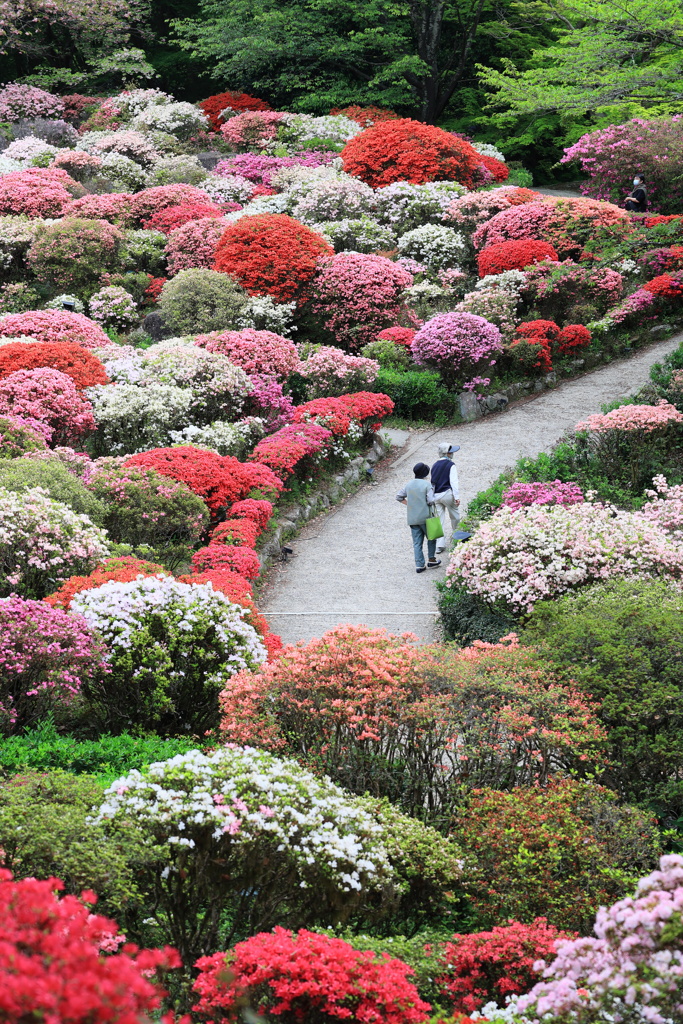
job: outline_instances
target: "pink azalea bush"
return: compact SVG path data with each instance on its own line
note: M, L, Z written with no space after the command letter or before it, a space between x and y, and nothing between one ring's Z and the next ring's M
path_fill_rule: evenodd
M656 525L667 534L677 541L683 541L683 485L669 485L665 477L660 474L653 478L653 489L646 490L645 494L650 500L641 507L640 514Z
M19 457L26 453L33 454L38 454L46 449L46 442L52 432L45 425L33 420L11 415L1 415L0 420L0 459L11 459Z
M92 219L98 219L107 220L112 223L125 223L131 220L130 209L133 193L106 193L104 194L89 194L78 199L72 200L64 206L63 215Z
M403 309L403 293L413 282L413 275L388 258L376 255L344 252L321 261L321 268L311 284L311 310L320 318L325 329L332 334L339 345L352 350L356 350L373 341L381 330L396 324Z
M191 185L179 183L152 187L144 189L132 196L129 206L131 219L142 223L152 218L154 214L169 207L193 203L199 204L204 206L213 205L210 196L204 190Z
M470 376L475 369L483 365L492 366L497 361L491 358L501 352L503 348L501 332L497 327L480 316L465 312L451 312L436 315L418 330L411 344L411 349L415 362L419 365L432 367L440 371L445 379L454 380L464 375Z
M451 201L443 218L445 222L464 229L468 234L489 220L496 214L515 206L541 198L540 194L527 189L522 189L511 186L503 186L488 191L468 193Z
M38 341L50 343L63 342L71 342L79 344L88 349L92 349L108 345L111 341L100 326L83 314L61 310L31 310L24 313L10 314L0 317L0 334L9 337L19 337L23 335L34 338Z
M297 348L293 342L271 331L247 328L239 331L216 332L197 336L194 342L212 352L222 353L249 375L256 374L286 379L290 374L299 368L299 358Z
M330 346L320 346L300 364L299 372L308 382L309 398L341 395L352 391L361 390L375 382L381 365L376 361L368 358L348 355L340 349Z
M295 166L316 167L328 164L335 158L336 153L310 150L292 157L279 157L262 154L248 153L240 153L220 161L213 172L218 176L240 176L258 185L270 185L272 177L281 169Z
M294 414L294 404L290 396L284 392L282 383L274 377L261 374L251 375L252 390L249 396L249 400L256 415L265 421L265 427L267 432L278 430L290 423Z
M17 83L9 83L0 89L0 120L12 123L24 119L46 118L51 119L60 118L65 110L63 100L59 97L36 87Z
M170 232L165 248L169 276L173 276L182 270L194 268L213 269L217 246L226 226L224 219L210 217L193 220L186 223Z
M0 414L8 414L44 424L50 431L49 441L56 445L68 445L79 440L96 429L92 406L77 389L71 377L50 367L30 370L17 370L0 381Z
M447 571L446 587L461 587L492 605L500 603L515 614L531 614L536 603L589 583L614 577L635 575L683 577L683 550L671 542L665 533L641 514L583 502L569 506L532 504L515 510L503 508L482 524L467 545L460 545L453 553Z
M20 171L14 171L0 176L0 215L24 214L32 218L44 218L59 217L67 204L84 189L60 168L41 168L33 167Z
M229 119L220 129L221 133L237 152L252 149L265 149L276 137L278 127L283 118L283 113L274 111L246 111Z
M556 480L551 482L524 482L518 481L512 484L503 494L502 505L514 510L534 504L545 505L573 505L584 501L584 496L578 484L572 482L566 483Z
M579 423L574 428L578 431L589 431L595 433L603 433L613 430L629 432L642 431L648 433L665 428L672 424L683 423L683 414L667 401L661 400L655 405L624 405L605 414L592 414L586 420Z
M683 856L667 855L660 859L659 869L639 881L634 897L626 897L608 908L602 907L597 912L594 928L595 936L559 941L556 946L557 954L552 963L538 962L544 978L529 993L518 998L516 1010L535 1023L551 1018L559 1024L591 1024L598 1020L629 1021L647 1021L651 1024L670 1024L683 1016L683 945L681 927L683 912Z

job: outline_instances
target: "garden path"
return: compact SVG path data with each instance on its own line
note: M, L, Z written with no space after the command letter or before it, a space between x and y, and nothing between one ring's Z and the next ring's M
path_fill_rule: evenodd
M532 457L549 448L568 429L603 405L637 389L646 381L650 367L683 342L683 333L652 345L627 360L616 362L516 404L509 411L450 428L390 432L398 452L391 462L377 467L375 484L366 484L348 501L306 525L292 545L296 552L291 561L272 570L259 603L273 629L287 642L310 639L341 623L362 623L396 632L410 630L426 641L434 638L437 617L435 579L443 577L446 562L437 570L416 575L404 507L395 502L395 494L412 475L411 468L417 461L434 462L438 442L447 441L462 445L455 458L460 474L462 507L521 456Z

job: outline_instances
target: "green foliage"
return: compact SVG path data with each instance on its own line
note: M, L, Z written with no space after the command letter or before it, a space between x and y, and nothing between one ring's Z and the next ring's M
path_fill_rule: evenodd
M527 923L541 915L558 927L590 933L597 907L608 905L631 891L640 877L654 867L659 851L659 836L654 819L642 810L620 804L617 795L604 787L568 779L543 788L517 788L507 793L484 788L475 792L454 821L454 831L461 846L477 863L469 875L469 894L482 926L488 927L510 918Z
M360 951L370 950L380 956L384 954L392 958L397 958L408 964L414 971L413 982L417 986L420 997L431 1004L433 1008L438 1004L441 997L440 987L434 982L441 969L439 961L440 952L444 944L452 939L453 930L424 930L410 937L400 934L389 935L380 937L363 933L359 934L348 929L338 933L341 938ZM443 1016L439 1015L438 1020L442 1022Z
M427 371L411 370L403 371L391 368L381 368L372 390L388 394L394 402L394 412L396 416L412 419L429 419L436 422L440 418L456 416L457 396L444 386L438 373Z
M481 601L466 591L447 588L441 584L437 584L440 593L438 605L445 638L456 642L460 647L470 646L476 639L495 644L504 636L514 631L517 627L516 620L498 611L493 611Z
M31 286L24 282L13 282L0 285L0 315L25 312L32 309L36 309L40 301L38 294Z
M165 247L168 240L166 235L162 232L150 229L133 229L125 232L124 239L119 252L118 262L122 269L127 272L126 276L137 277L143 273L149 273L155 276L162 276L165 272L166 260ZM112 279L112 284L119 284L128 287L124 280ZM142 290L150 284L148 278Z
M99 526L104 526L105 509L102 502L86 488L84 484L61 463L54 459L28 459L22 458L3 461L0 465L0 486L14 492L22 492L30 488L39 487L43 488L51 498L66 505L78 513L86 515Z
M183 269L174 277L165 283L159 297L159 308L170 328L180 335L187 335L222 330L238 329L248 301L248 295L239 284L226 274L208 269Z
M399 345L387 339L381 339L370 343L361 349L361 356L377 360L382 368L400 370L409 368L412 364L411 352L403 345Z
M554 602L540 602L523 634L523 642L534 645L551 664L599 702L599 716L609 736L611 765L605 778L627 799L649 804L669 820L683 814L683 633L681 629L683 598L679 590L663 581L620 580L588 588Z
M675 351L666 356L663 363L655 363L651 368L650 373L650 377L653 382L662 396L669 397L670 392L671 378L676 371L683 369L683 343Z

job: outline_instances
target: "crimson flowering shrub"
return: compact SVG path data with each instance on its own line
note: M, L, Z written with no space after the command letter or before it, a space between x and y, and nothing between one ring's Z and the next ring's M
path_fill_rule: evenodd
M260 573L260 562L258 556L254 550L246 546L236 546L229 543L217 542L210 544L196 551L192 557L192 564L197 574L212 570L226 570L237 573L247 579L256 579Z
M245 464L230 456L221 456L209 451L189 445L170 448L159 448L136 454L126 459L126 465L148 467L157 470L162 474L185 483L204 500L213 514L228 505L248 496L253 489L277 496L282 489L282 482L268 466L253 462Z
M61 371L49 368L39 368L27 370L17 370L0 380L0 412L28 419L44 425L49 431L49 440L52 445L69 445L79 442L83 437L96 429L91 403L80 394L71 377Z
M211 543L219 543L238 546L244 546L254 548L258 537L261 531L254 519L245 518L228 518L215 527L211 535Z
M342 252L322 261L318 272L312 282L310 309L320 319L325 330L332 334L337 344L353 350L361 348L375 339L379 331L395 323L404 310L403 293L413 282L413 275L393 261L378 255Z
M675 275L667 274L660 275L647 282L643 286L644 290L659 298L672 299L679 299L683 298L683 274L680 273Z
M105 648L96 638L82 619L38 601L26 600L14 594L0 601L0 733L21 732L51 713L59 724L68 723L72 706L77 705L82 686L106 671Z
M503 350L502 337L498 328L482 317L462 312L451 312L436 315L418 330L411 344L412 356L418 365L434 367L446 380L453 383L470 376L481 367L495 365L495 356Z
M191 221L209 218L222 218L225 212L223 208L213 203L186 202L178 205L166 207L158 210L148 220L143 223L143 228L157 230L167 234Z
M203 1019L214 1021L236 1021L240 1019L240 1006L246 996L258 1013L282 1020L284 1024L296 1024L301 1021L362 1021L368 1024L416 1024L427 1019L431 1006L420 999L416 986L407 977L413 972L408 965L385 954L379 957L370 951L358 951L342 939L301 929L295 933L277 926L272 933L260 933L236 945L232 951L200 958L197 963L200 973L193 987L200 997L194 1011Z
M286 479L296 471L302 469L299 465L304 459L308 459L307 465L310 465L310 459L326 453L333 436L331 431L315 423L298 423L287 425L269 436L260 440L249 457L268 466Z
M628 890L641 872L653 866L659 849L655 818L646 812L620 803L616 794L601 786L572 779L553 781L544 789L536 787L500 792L493 789L475 790L467 802L459 808L453 824L464 850L477 861L470 878L472 903L483 921L492 924L509 917L527 923L542 914L554 926L586 933L599 906L608 904Z
M43 599L44 603L56 609L69 610L73 597L82 591L96 588L110 581L128 582L143 576L167 574L163 566L132 556L119 556L106 559L88 575L75 575L64 581L58 589Z
M46 438L40 429L41 425L34 421L11 415L0 415L0 459L14 459L26 453L45 451L46 446Z
M85 190L63 170L58 168L45 169L32 167L25 170L7 173L0 177L0 215L24 214L32 218L59 217L66 204Z
M477 178L477 168L481 163L481 157L470 144L437 127L409 119L399 119L380 122L349 141L341 153L344 169L348 173L359 177L375 189L396 181L409 181L417 184L438 180L454 180L470 189Z
M67 122L75 125L76 127L93 112L102 102L100 98L76 93L63 95L60 98L63 105L63 111L62 116Z
M280 301L298 300L315 274L320 257L333 255L333 250L327 241L311 229L290 217L278 214L262 214L242 218L225 230L216 250L215 269L234 277L252 294L267 294Z
M191 185L180 183L157 186L142 190L131 197L129 204L130 217L137 222L144 222L150 220L156 213L169 207L175 207L180 205L193 204L214 206L211 197L201 189Z
M163 277L154 277L148 275L150 284L145 288L144 293L150 303L154 303L158 300L164 285L169 278ZM179 267L176 269L183 269L183 267ZM210 221L211 224L215 223L214 221Z
M382 393L360 391L341 396L341 400L348 410L352 419L359 423L364 432L371 432L379 430L381 426L381 419L393 412L394 406L393 400L389 396Z
M533 504L548 505L571 505L580 503L584 501L584 495L578 484L571 482L567 483L557 480L547 482L526 482L516 481L504 491L501 504L514 510Z
M270 501L247 498L236 502L230 507L229 512L231 518L243 518L252 519L257 525L260 531L264 531L273 513L273 505Z
M159 970L181 966L177 953L168 946L163 950L142 950L130 943L116 949L125 936L117 936L118 926L112 921L92 913L90 908L97 898L93 892L85 891L81 899L68 895L59 899L55 890L64 889L63 883L54 878L43 881L31 878L13 882L10 871L0 870L0 1015L7 1024L23 1024L26 1020L57 1021L68 1024L137 1024L148 1014L159 1009L164 992L153 980Z
M99 220L106 220L113 223L125 224L131 221L131 203L133 199L133 193L106 193L104 194L90 194L68 202L63 208L63 216Z
M212 352L224 354L235 364L251 375L257 374L285 379L299 367L299 356L296 346L291 340L271 331L247 328L239 331L229 331L198 335L194 343Z
M32 310L24 313L10 314L0 317L0 335L15 337L28 336L45 343L74 342L90 350L110 344L110 340L100 326L82 314L59 310Z
M557 261L558 255L553 246L546 242L535 239L523 239L504 242L488 246L479 253L477 260L479 276L484 277L491 274L499 274L506 270L517 269L521 270L530 265L548 259Z
M383 329L377 336L377 340L387 340L410 349L416 331L414 328L410 328L398 326Z
M50 281L58 287L79 289L96 280L103 271L110 270L116 266L119 250L124 236L118 228L105 220L91 220L66 218L41 228L35 234L27 255L28 264L37 277Z
M479 163L483 165L487 171L491 174L492 178L496 183L501 184L509 179L509 169L505 163L493 157L479 154Z
M353 105L342 108L334 108L330 110L330 115L335 116L341 115L355 121L364 128L368 128L380 122L399 119L399 115L389 109L382 108L372 105L367 106Z
M218 131L226 120L221 115L223 111L230 110L239 113L246 111L263 110L268 110L272 109L267 102L244 93L228 91L213 95L201 101L198 106L209 119L213 130Z
M296 423L314 422L328 429L336 436L347 436L352 423L366 433L379 430L381 426L381 418L392 413L395 404L387 395L371 392L359 392L338 397L316 399L296 407L293 418Z
M521 994L529 991L541 975L534 967L536 961L554 958L557 941L573 939L577 936L550 925L544 917L538 917L528 924L517 922L502 926L496 926L490 931L463 935L457 934L441 948L438 967L445 972L435 979L441 994L456 1014L477 1011L490 1000L503 1007L508 996Z
M57 370L69 376L79 390L99 384L109 384L109 379L100 360L82 346L72 342L51 343L40 342L36 343L11 343L0 347L0 380L19 369L33 369L46 367Z
M554 355L567 355L587 346L591 340L591 331L582 324L571 324L561 329L555 322L546 320L537 320L523 323L517 326L515 337L507 348L507 352L529 369L539 369L543 372L550 372L552 368L552 359Z
M226 227L225 223L221 218L211 216L189 221L171 231L165 247L169 275L173 276L182 270L194 268L213 269L217 247Z
M219 569L213 569L200 573L195 572L178 576L179 581L187 583L211 583L214 589L219 590L227 596L232 601L246 608L253 599L251 584L246 578L235 571L224 568Z

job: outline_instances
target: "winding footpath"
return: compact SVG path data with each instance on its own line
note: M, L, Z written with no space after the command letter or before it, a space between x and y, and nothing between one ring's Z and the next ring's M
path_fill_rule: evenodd
M447 441L462 445L455 457L461 484L461 508L521 456L533 457L559 440L565 431L606 403L635 391L647 381L650 367L683 342L683 333L648 347L629 359L620 361L513 405L510 410L474 422L443 429L389 432L399 451L395 458L375 471L376 483L363 485L357 493L335 509L306 525L292 545L296 555L285 565L278 565L270 574L259 603L272 628L287 642L308 640L341 623L365 624L394 632L411 631L426 641L433 639L437 617L435 579L443 577L446 561L436 570L416 575L404 507L395 501L395 494L412 475L411 468L417 461L435 462L438 442Z

